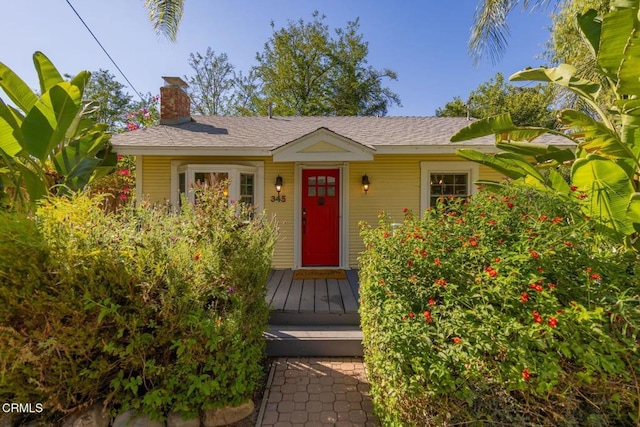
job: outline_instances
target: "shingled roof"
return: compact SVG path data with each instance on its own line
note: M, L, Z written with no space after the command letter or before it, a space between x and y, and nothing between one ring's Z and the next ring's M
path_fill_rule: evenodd
M365 146L378 150L384 148L418 146L431 146L450 147L452 151L463 144L451 144L450 137L471 122L467 118L461 117L354 117L245 117L223 116L196 116L189 122L178 125L160 125L112 136L112 142L116 150L133 154L151 149L169 149L173 151L200 149L223 149L262 151L266 153L319 129L324 128ZM489 136L465 142L463 146L494 146L494 136ZM540 142L564 144L562 138L546 136Z

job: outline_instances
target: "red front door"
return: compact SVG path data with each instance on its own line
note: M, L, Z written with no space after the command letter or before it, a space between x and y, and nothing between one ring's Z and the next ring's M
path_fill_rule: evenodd
M339 199L339 169L304 169L303 173L301 222L302 230L302 266L339 266L339 233L340 229L339 222L340 206Z

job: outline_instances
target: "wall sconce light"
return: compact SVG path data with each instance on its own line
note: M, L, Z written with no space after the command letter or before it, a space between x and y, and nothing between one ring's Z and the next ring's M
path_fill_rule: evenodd
M362 176L362 186L365 193L366 194L367 194L369 189L370 183L368 176L366 174Z
M286 200L286 196L281 196L280 192L281 193L283 185L283 178L279 175L278 175L275 182L275 188L277 193L277 197L272 195L271 200L273 202L285 202Z

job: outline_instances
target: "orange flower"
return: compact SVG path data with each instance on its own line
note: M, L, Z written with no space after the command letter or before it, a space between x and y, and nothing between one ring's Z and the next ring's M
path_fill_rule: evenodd
M553 317L549 317L548 321L548 325L553 328L557 327L558 321L557 319Z
M440 266L441 264L440 260L439 258L435 258L434 262L436 266Z
M461 338L457 336L453 338L453 342L456 344L460 344L462 340L461 339Z
M430 312L431 311L425 311L423 314L424 317L426 322L429 323L431 323L433 321L432 316Z
M529 380L531 376L530 371L526 368L524 368L521 373L523 380L527 381Z
M200 259L200 253L196 253L193 258L196 262L197 261Z

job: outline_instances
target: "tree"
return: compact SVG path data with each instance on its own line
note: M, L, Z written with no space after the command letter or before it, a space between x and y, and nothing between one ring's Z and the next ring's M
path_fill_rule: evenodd
M608 84L598 72L595 55L583 41L583 36L576 23L576 15L585 13L590 9L597 10L599 15L603 15L609 11L611 6L611 0L566 0L561 6L557 12L552 15L552 23L550 38L547 44L545 56L552 64L570 63L577 68L577 77L599 82L602 89L597 101L602 108L606 109L613 105L614 96L608 88ZM560 90L558 94L558 103L564 106L580 110L589 113L588 105L582 103L579 97L567 90Z
M94 104L95 109L89 116L98 122L107 124L108 130L112 132L120 132L126 128L126 121L123 112L131 109L132 97L124 91L126 86L117 81L114 75L107 70L101 69L92 73L83 96L84 100Z
M226 53L217 54L209 47L203 57L200 53L192 53L189 57L189 63L195 74L190 77L185 76L185 80L189 85L188 93L191 99L192 110L198 114L207 115L228 115L234 110L231 104L237 81L235 68L229 61Z
M170 41L175 41L180 23L183 15L184 5L184 0L145 0L144 4L156 34L166 36Z
M640 195L637 178L640 168L640 66L640 56L637 51L640 41L636 28L640 27L640 0L612 0L612 11L601 17L595 9L578 15L577 21L590 50L596 58L596 68L608 83L616 99L614 107L609 114L599 106L598 99L601 88L600 83L577 77L577 68L564 63L554 68L527 69L514 74L510 79L547 82L562 86L576 94L591 109L592 115L573 109L564 109L558 116L565 130L559 131L537 127L517 127L507 114L476 122L454 135L451 140L455 142L495 134L498 148L508 152L492 155L470 150L456 150L460 156L492 167L513 179L568 195L576 194L583 203L584 212L597 220L601 228L609 231L626 244L631 244L631 237L640 231ZM531 142L536 138L547 133L558 135L576 144L576 151ZM570 183L566 182L556 169L559 165L571 163Z
M111 171L115 162L115 155L110 154L110 134L106 132L107 125L97 123L88 117L92 112L90 105L83 101L83 94L90 76L90 72L82 71L69 81L65 81L56 68L42 52L35 52L33 58L40 82L40 96L36 93L6 65L0 63L0 87L16 107L6 104L0 97L0 190L13 206L28 209L33 208L38 200L51 194L66 194L80 190L97 178Z
M256 55L258 64L255 69L256 76L262 82L263 103L275 102L274 112L280 115L300 115L304 116L323 115L385 115L389 106L400 103L398 96L382 85L382 78L398 79L396 74L390 70L379 71L367 65L368 46L359 33L359 20L348 22L346 28L335 31L335 37L331 36L328 26L322 22L326 18L315 11L309 23L301 19L296 22L289 21L288 26L274 32L269 40L265 43L263 52ZM272 28L276 27L272 21Z
M508 84L501 73L497 73L495 77L480 85L470 93L468 105L458 97L446 104L444 108L436 110L436 116L449 117L460 117L468 114L472 117L482 119L504 113L510 112L513 122L520 126L534 126L553 127L556 121L556 112L550 108L554 101L555 92L551 86L542 84L531 87L521 87Z
M504 53L507 42L507 36L509 33L509 28L507 20L508 15L518 4L522 3L524 9L532 9L552 3L548 0L484 0L476 10L474 17L474 22L469 43L469 52L477 63L483 55L488 54L494 63L500 59ZM560 3L561 0L555 0L555 3Z

